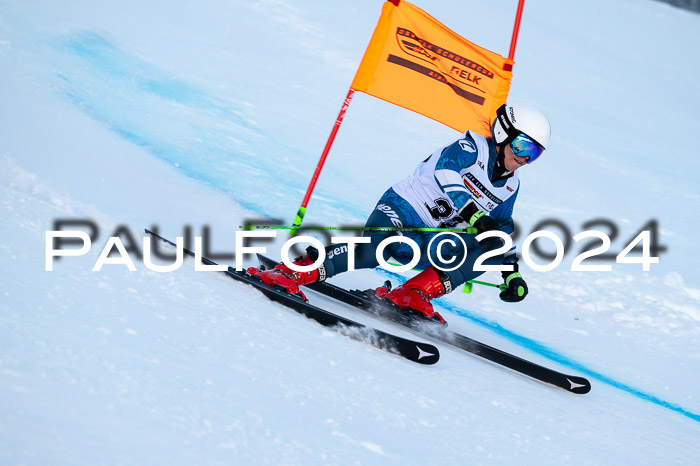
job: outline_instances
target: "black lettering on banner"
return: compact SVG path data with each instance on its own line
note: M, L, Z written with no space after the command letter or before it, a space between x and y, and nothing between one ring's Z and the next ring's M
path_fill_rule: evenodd
M430 51L435 54L469 68L491 79L494 77L494 73L475 62L438 46L418 37L411 31L404 28L397 28L397 35L407 37L420 43L425 49Z
M460 78L478 85L481 78L473 75L469 72L456 66L452 66L449 73L452 73Z
M434 79L451 87L454 92L459 96L478 105L483 105L485 101L485 98L467 91L449 82L444 75L436 71L430 69L424 66L406 59L390 54L387 60L390 63L396 64L412 70Z

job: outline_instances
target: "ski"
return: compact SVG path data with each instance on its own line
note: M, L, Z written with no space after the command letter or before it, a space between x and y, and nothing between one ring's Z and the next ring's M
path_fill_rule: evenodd
M584 394L589 392L591 388L590 382L585 378L578 376L568 375L537 364L449 330L443 325L422 319L412 317L385 299L376 296L373 290L362 291L358 290L348 290L326 282L317 282L306 286L310 289L350 305L365 312L405 327L422 336L428 337L466 351L503 366L543 382L554 385L575 394ZM278 263L258 253L258 258L265 267L273 267Z
M310 304L297 295L292 294L280 288L269 286L245 271L237 271L229 266L227 270L220 272L237 281L248 284L260 291L269 299L285 306L323 325L351 338L368 343L375 347L403 357L411 361L427 365L435 364L439 359L439 350L433 345L393 335L340 316ZM170 245L176 247L175 243L147 229L144 231L153 237ZM218 265L218 264L202 256L202 263L208 265ZM182 252L195 258L195 253L184 247Z

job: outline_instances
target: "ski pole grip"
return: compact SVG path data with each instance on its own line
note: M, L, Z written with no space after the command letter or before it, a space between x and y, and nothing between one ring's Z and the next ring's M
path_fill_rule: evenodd
M290 236L296 236L298 229L297 227L300 227L303 220L304 214L305 216L306 209L304 206L300 206L292 226L294 227L290 230Z

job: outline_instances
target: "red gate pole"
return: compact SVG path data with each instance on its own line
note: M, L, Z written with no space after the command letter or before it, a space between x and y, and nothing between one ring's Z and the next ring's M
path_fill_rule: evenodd
M513 60L515 52L519 30L523 8L524 6L524 0L519 0L513 32L511 41L509 54L508 59Z
M331 132L327 141L320 159L317 165L304 197L293 224L294 228L300 226L306 211L310 198L334 140L345 115L346 111L349 106L355 91L350 87ZM297 232L293 228L290 233L293 235Z

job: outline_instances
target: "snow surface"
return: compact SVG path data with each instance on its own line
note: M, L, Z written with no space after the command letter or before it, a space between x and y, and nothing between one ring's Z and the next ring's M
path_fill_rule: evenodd
M0 464L516 464L700 464L700 280L695 235L699 228L698 154L693 141L700 128L700 67L696 61L700 16L649 0L526 2L511 95L544 108L554 125L551 149L534 165L522 169L523 185L515 216L525 233L544 218L560 218L575 235L590 219L609 218L620 228L611 250L619 252L648 220L657 219L666 250L646 274L639 265L615 264L612 272L570 272L576 247L552 273L523 270L532 294L521 304L507 305L484 287L442 298L438 308L457 331L559 370L588 377L594 388L585 396L572 395L441 345L440 363L425 368L337 334L267 301L261 294L214 274L194 272L188 263L175 273L153 273L137 260L137 273L117 264L91 271L110 233L125 224L139 242L143 228L155 225L169 238L210 224L215 252L233 252L235 230L247 219L275 218L290 223L380 12L380 0L347 2L207 0L196 2L4 1L0 2L0 304ZM362 221L386 187L403 176L436 147L458 136L447 127L365 95L356 94L309 209L306 222L330 225ZM516 2L415 1L418 5L479 45L506 53ZM98 222L100 236L87 256L62 259L45 273L45 233L57 219L87 219ZM380 271L362 271L333 279L340 285L370 288L393 276ZM401 335L405 333L310 292L313 303ZM270 255L279 255L278 242L269 246Z

